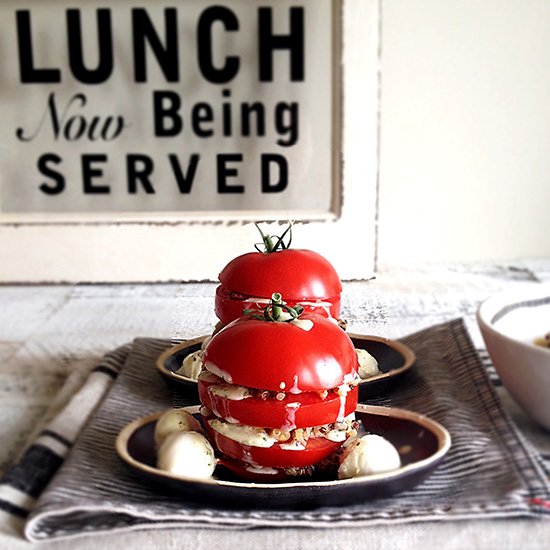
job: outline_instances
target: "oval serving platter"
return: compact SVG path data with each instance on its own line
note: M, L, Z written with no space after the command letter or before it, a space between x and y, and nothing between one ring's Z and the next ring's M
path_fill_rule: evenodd
M155 488L168 490L189 502L227 508L248 508L255 507L285 509L304 509L325 506L348 505L362 501L390 496L416 486L433 472L440 464L450 447L451 439L447 430L438 423L422 415L403 409L364 405L359 404L356 411L356 416L365 432L378 434L389 440L398 450L401 458L402 466L394 471L344 480L312 480L278 483L255 483L240 481L223 467L217 467L213 479L203 480L175 476L156 467L156 454L154 442L154 431L156 422L162 412L156 413L137 419L121 430L116 441L116 450L121 459L141 477ZM199 406L186 408L193 414L198 414Z
M355 347L365 349L377 360L380 373L360 382L359 387L359 398L363 400L379 396L386 392L399 382L403 376L414 365L416 358L414 352L406 345L398 341L376 336L359 335L350 333L349 335ZM183 387L198 398L197 384L195 380L177 373L186 355L199 350L207 336L202 336L182 343L169 348L159 356L156 362L156 366L161 375L169 382Z

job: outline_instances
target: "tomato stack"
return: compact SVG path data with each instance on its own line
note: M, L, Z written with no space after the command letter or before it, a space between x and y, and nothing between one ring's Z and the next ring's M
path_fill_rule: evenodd
M219 276L224 290L217 293L216 311L221 321L228 324L211 339L203 353L203 370L197 379L205 426L221 462L239 476L252 481L276 481L312 474L317 466L333 458L346 439L356 434L354 414L358 399L357 376L358 362L353 343L344 331L339 328L333 317L339 313L341 284L332 267L324 258L311 251L286 249L242 256L232 261ZM242 294L262 301L246 301L250 308L243 307L243 300L233 298L224 299L226 285L241 282L244 286L236 287ZM270 278L256 277L247 270L255 265L269 265ZM290 293L290 298L274 291L264 299L269 284L278 285L277 273L281 274L280 287ZM314 266L323 266L323 273L317 272L308 286L303 274ZM241 309L238 318L233 320L238 302ZM296 295L290 292L297 289L301 290ZM273 259L257 260L262 256ZM275 268L278 261L283 267Z
M222 324L226 324L241 316L245 309L263 310L270 301L272 294L276 292L282 294L287 305L291 306L300 305L307 311L311 311L323 316L338 319L340 311L342 285L339 277L333 266L322 255L309 250L289 248L290 242L285 243L284 239L291 227L278 239L262 234L264 251L260 252L252 252L241 255L229 262L219 275L220 284L216 289L215 311Z

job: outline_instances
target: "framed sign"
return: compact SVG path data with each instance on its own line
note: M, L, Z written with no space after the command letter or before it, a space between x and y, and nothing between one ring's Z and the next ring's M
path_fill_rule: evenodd
M299 245L316 249L334 261L344 279L370 276L374 261L377 160L378 8L376 1L301 0L248 0L153 2L118 0L109 6L94 0L74 4L64 0L43 3L6 1L0 6L1 52L0 205L0 281L102 281L212 279L228 257L249 250L254 236L248 221L296 220ZM352 260L342 255L342 240L362 239L363 256Z

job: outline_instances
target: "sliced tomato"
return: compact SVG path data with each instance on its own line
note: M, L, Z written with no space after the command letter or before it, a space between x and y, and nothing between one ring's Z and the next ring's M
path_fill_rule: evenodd
M240 400L233 400L210 393L209 388L215 383L199 378L198 385L200 402L220 418L232 418L242 424L268 428L276 428L288 430L305 427L318 426L335 422L355 411L358 399L358 387L353 388L347 395L341 397L334 391L330 391L324 400L318 392L309 392L298 394L286 394L285 399L279 400L272 397L266 399L256 396Z
M341 281L336 271L329 261L316 252L300 249L286 249L268 253L251 252L237 257L228 263L218 276L222 286L216 294L215 312L223 323L227 323L241 315L243 302L238 295L244 296L246 301L251 298L269 299L275 291L281 293L289 305L293 306L298 303L322 301L329 303L330 313L334 318L338 318L340 310L340 295L342 291ZM323 308L314 308L319 310L322 315Z
M299 300L314 298L318 299L339 295L342 290L341 282L333 266L321 255L313 251L300 249L288 249L270 253L263 253L253 252L241 255L229 262L219 275L220 282L228 289L251 296L256 296L269 298L274 292L279 292L290 299Z
M261 312L270 298L273 292L266 297L247 295L232 291L223 285L219 285L216 290L215 303L215 313L222 323L227 324L243 315L243 310L256 310ZM285 298L285 302L292 308L299 304L303 307L305 311L313 312L325 317L331 317L337 320L340 312L341 300L339 293L338 295L320 299L316 298L298 300Z
M210 371L220 375L227 381L238 385L278 392L297 393L335 388L353 379L358 369L358 361L354 346L349 336L331 321L317 315L304 313L300 317L300 321L310 321L312 327L308 330L287 322L268 322L248 317L243 317L231 323L213 337L204 351L203 362Z
M243 315L244 310L261 310L261 305L256 302L254 297L231 291L222 285L219 285L216 290L215 303L214 307L215 313L222 323L227 324ZM259 296L257 299L262 300Z
M334 442L322 437L315 437L308 440L304 450L294 450L282 448L279 442L270 447L258 447L242 444L221 434L212 428L206 419L205 421L206 429L213 446L220 452L230 458L259 466L278 468L302 467L316 464L336 451L343 444L339 442Z

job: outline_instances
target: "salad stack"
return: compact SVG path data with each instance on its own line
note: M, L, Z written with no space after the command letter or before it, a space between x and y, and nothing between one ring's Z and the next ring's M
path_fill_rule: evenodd
M399 468L399 455L392 445L378 436L359 437L355 413L358 401L359 355L339 320L342 286L335 269L325 258L313 251L290 248L291 230L290 225L280 238L263 234L256 251L239 256L228 263L219 275L220 284L216 290L215 311L220 322L202 350L191 359L199 371L198 386L205 437L181 409L168 414L157 425L159 466L170 471L185 467L185 476L194 471L199 478L211 475L215 467L221 465L240 478L254 482L277 482L315 476L351 477L373 472L372 452L365 454L367 447L380 447L378 462L383 470ZM184 425L195 435L186 438L171 433L171 426Z

